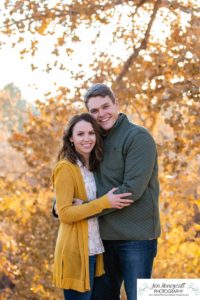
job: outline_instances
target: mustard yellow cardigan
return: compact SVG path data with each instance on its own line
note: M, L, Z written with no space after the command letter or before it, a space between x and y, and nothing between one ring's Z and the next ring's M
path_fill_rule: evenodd
M85 204L76 206L71 203L75 197L85 201L87 198L83 178L79 166L73 164L66 160L62 160L55 166L52 177L52 180L56 195L58 216L59 216L60 223L56 245L55 252L54 264L53 281L56 286L63 289L73 289L82 292L90 290L89 273L88 237L88 225L87 218L101 212L103 209L110 208L110 204L107 195ZM102 254L97 256L96 271L96 276L100 276L104 273L103 264Z

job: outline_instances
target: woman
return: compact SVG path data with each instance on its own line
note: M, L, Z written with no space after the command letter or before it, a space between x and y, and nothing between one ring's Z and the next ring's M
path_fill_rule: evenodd
M57 203L57 210L60 222L59 230L56 245L54 267L54 282L57 287L64 289L64 295L66 300L77 299L90 299L93 284L95 276L100 276L104 273L102 255L104 248L99 233L98 222L97 217L89 218L107 208L122 208L129 205L133 200L123 199L131 194L129 193L114 195L115 187L101 198L96 199L96 188L93 173L97 168L103 156L102 143L99 127L91 115L85 113L73 117L69 123L68 127L64 133L63 140L63 145L58 156L58 161L53 172L52 180L56 195ZM85 203L81 205L74 205L74 199L80 199Z

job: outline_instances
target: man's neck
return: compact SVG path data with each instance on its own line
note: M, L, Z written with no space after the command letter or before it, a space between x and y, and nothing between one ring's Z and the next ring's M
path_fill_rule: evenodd
M115 122L111 128L108 130L104 130L103 128L103 136L105 136L106 137L112 130L115 126L116 123L120 116L120 113L119 113L117 118Z

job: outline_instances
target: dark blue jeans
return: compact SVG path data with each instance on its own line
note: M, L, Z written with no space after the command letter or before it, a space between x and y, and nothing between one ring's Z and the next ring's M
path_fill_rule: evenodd
M65 300L90 300L91 298L92 290L94 281L95 273L96 260L96 256L95 255L93 256L89 256L89 268L90 280L90 284L91 290L86 292L79 292L74 290L68 289L64 289L64 296Z
M104 255L104 265L106 273L104 276L95 279L91 300L120 300L120 291L123 279L124 281L124 285L127 297L127 300L137 300L137 278L151 278L152 268L154 259L157 253L157 239L153 240L145 240L123 241L104 241L105 252Z

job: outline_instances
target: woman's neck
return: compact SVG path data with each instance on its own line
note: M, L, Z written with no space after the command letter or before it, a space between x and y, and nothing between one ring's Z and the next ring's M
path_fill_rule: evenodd
M87 157L84 157L85 166L89 169L89 156L90 158L89 154Z
M80 159L84 162L85 168L86 166L89 170L89 164L90 154L84 154L86 155L80 154L78 154L82 156L80 157L83 159Z

